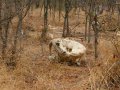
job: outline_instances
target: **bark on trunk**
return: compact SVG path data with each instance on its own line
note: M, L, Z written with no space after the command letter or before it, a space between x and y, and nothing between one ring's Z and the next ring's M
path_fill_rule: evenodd
M94 35L95 39L94 42L95 46L94 44L95 52L95 59L99 58L98 57L98 36L99 30L98 26L99 28L98 24L97 15L94 16L94 21L95 23L93 25Z
M70 7L69 3L71 2L69 0L65 0L65 13L64 22L63 31L63 35L61 36L65 37L70 36L69 21L69 17Z
M87 39L87 34L88 22L87 23L88 19L88 15L86 15L85 26L85 42Z
M12 53L12 57L11 60L15 60L15 55L17 51L17 46L20 32L22 29L22 12L18 17L19 19L16 32L14 37L14 41Z
M43 41L46 41L46 37L48 28L48 0L44 0L44 29L42 31L42 35L41 36Z

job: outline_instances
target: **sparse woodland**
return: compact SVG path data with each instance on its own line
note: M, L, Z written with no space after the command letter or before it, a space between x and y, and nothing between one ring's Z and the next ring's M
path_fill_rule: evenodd
M0 90L120 90L120 0L0 0ZM76 41L83 44L87 48L86 55L86 60L81 60L81 66L72 65L68 65L67 62L60 62L56 59L53 61L49 60L49 42L55 38L68 38ZM53 50L53 54L57 54L54 52Z

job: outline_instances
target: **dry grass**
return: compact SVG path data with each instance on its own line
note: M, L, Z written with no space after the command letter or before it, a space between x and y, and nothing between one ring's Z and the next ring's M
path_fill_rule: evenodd
M87 65L83 67L69 66L65 63L62 64L54 62L49 61L48 58L49 54L48 45L44 44L43 43L41 47L40 38L40 34L43 27L43 17L40 17L40 11L41 10L37 9L32 13L30 12L29 16L25 18L24 22L23 23L23 29L24 29L26 33L26 37L23 38L22 46L22 50L19 54L20 56L18 59L16 68L13 70L8 69L2 62L0 65L0 90L117 90L118 89L120 84L119 75L120 75L119 70L120 69L118 61L119 61L119 58L113 58L113 53L117 54L116 53L115 47L108 37L104 35L99 40L99 57L97 61L94 60L94 52L93 43L89 44L84 43L86 42L81 42L83 43L87 46L88 50L87 55L87 59L86 61ZM60 22L56 21L53 24L53 18L50 18L49 22L52 27L53 25L53 28L49 28L50 32L52 32L55 38L57 37L61 37L63 21L62 17ZM79 32L84 33L84 24L85 20L84 16L84 12L80 12L80 25L75 29L79 34ZM76 24L76 20L77 20L76 16L71 14L70 23L71 29ZM15 30L17 20L15 18L13 21L13 26ZM74 37L74 39L80 42L80 40L78 37ZM55 18L58 18L57 14ZM119 44L118 45L117 47L119 47ZM28 29L29 26L29 31ZM117 49L120 50L119 48Z
M119 90L120 88L120 37L115 36L111 37L108 36L107 38L101 38L99 41L99 52L100 54L99 61L96 62L97 65L89 69L90 71L90 76L91 90Z

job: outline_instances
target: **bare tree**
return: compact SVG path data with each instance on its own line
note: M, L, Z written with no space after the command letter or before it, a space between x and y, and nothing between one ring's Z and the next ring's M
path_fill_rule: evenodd
M2 0L0 0L0 37L2 34L2 27L1 22L2 18L1 14L2 16L2 11L1 13L2 9Z
M71 0L65 0L65 13L64 20L63 33L62 37L63 35L63 37L70 36L69 22L69 14L71 10Z
M98 34L100 27L99 29L98 17L97 19L97 14L95 14L93 24L94 36L95 38L94 43L95 47L94 45L95 49L95 58L99 57L98 56Z
M117 3L118 13L118 25L120 31L120 3Z
M6 55L6 50L8 42L8 36L9 24L11 20L12 19L8 19L3 23L2 27L3 27L1 31L2 45L2 58L5 59ZM3 2L2 7L3 7L2 14L3 15L2 18L9 18L7 17L11 16L11 12L12 12L11 8L11 4L12 4L10 0L3 0L5 1L1 1Z
M46 37L48 29L48 10L49 0L44 0L44 30L43 28L41 36L43 41L46 41Z
M40 6L40 0L35 0L36 9L37 8Z
M14 68L16 65L16 57L17 51L18 41L20 41L19 45L21 42L22 36L24 32L23 33L22 26L23 20L27 14L27 13L29 10L32 3L32 0L25 1L23 0L24 1L18 0L14 0L15 8L15 13L17 14L18 20L17 28L15 33L14 38L12 52L12 58L11 56L10 60L8 64L13 66Z
M59 2L59 22L60 20L62 7L62 0L59 0L58 4Z

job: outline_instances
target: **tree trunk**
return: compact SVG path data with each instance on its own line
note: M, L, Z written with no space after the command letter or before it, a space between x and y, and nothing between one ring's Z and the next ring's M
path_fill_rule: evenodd
M57 0L54 1L54 5L53 10L54 8L53 13L53 20L55 23L56 13L56 3L57 5L56 1Z
M70 36L69 23L69 16L67 12L66 18L67 17L66 19L67 23L66 21L66 26L67 28L66 27L67 33L66 31L66 36Z
M46 41L46 37L48 28L48 0L44 0L44 29L42 31L42 35L41 36L43 41Z
M8 22L7 20L6 25L4 25L4 34L2 31L2 43L3 41L2 48L2 56L4 60L6 52L6 51L8 40L8 34L9 24L9 20Z
M61 0L59 0L59 21L60 23L61 13Z
M1 26L2 14L1 12L2 8L2 0L0 0L0 36L2 36L2 24Z
M39 9L40 4L40 0L36 0L35 4L37 9L38 7Z
M19 34L22 29L22 11L18 17L19 19L17 27L16 33L14 37L14 42L12 52L12 56L11 60L15 60L15 55L17 51L17 45L19 37Z
M98 31L96 29L95 36L95 42L94 40L95 46L95 60L98 56Z
M90 14L89 17L89 21L88 34L88 43L90 43L91 39L91 25L92 19L90 18L92 18Z
M6 22L4 22L3 27L2 29L2 27L1 25L2 30L1 28L1 31L2 45L2 58L5 59L6 55L6 50L8 42L8 34L9 24L10 20L6 20ZM10 11L9 7L10 9L9 2L7 2L6 0L4 1L3 1L5 5L3 6L3 10L2 15L3 13L3 18L8 18L10 15ZM2 19L2 16L1 17Z
M98 36L99 30L98 26L99 28L98 24L97 15L95 15L94 18L94 22L93 27L95 40L94 38L94 43L95 47L94 45L95 51L95 59L99 58L98 57Z
M120 4L118 4L118 26L120 30Z
M87 23L88 19L88 15L86 15L85 26L85 42L87 39L87 34L88 22Z
M69 0L65 0L65 13L64 22L63 31L63 35L61 36L65 37L70 36L69 23L69 17L70 7L69 3L70 1Z
M88 11L89 16L89 20L88 33L88 43L90 43L91 39L91 28L92 18L93 12L94 2L93 4L94 0L90 0L89 3L89 13Z

